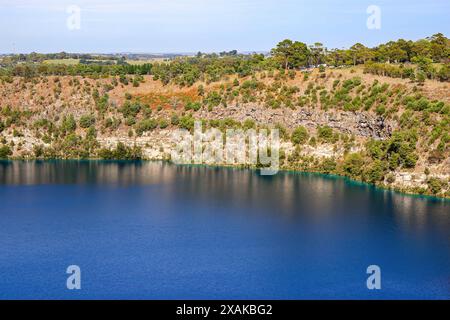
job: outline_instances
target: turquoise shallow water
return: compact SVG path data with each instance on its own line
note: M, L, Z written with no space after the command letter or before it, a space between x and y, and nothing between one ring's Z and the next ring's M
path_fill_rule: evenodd
M281 173L273 177L259 176L256 171L221 168L178 166L163 163L143 162L59 161L37 162L0 162L0 299L28 298L93 299L311 299L380 299L450 299L450 203L439 199L415 197L385 191L339 178L307 174ZM366 268L373 263L381 267L382 290L372 292L366 288ZM66 289L66 267L73 264L81 266L82 290L72 291Z

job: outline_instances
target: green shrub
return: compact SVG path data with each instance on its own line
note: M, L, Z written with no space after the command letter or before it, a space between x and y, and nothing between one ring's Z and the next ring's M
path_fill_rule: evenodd
M245 130L252 129L256 128L256 125L254 120L250 119L246 119L243 124L243 127Z
M108 160L138 160L142 159L142 149L136 146L130 147L126 146L121 142L119 142L115 149L111 149L103 148L99 150L98 155L100 158Z
M318 126L318 137L321 141L325 142L332 143L336 142L339 138L338 136L334 134L334 132L332 128L328 126L322 126L324 127Z
M443 183L440 179L433 177L428 179L427 184L430 192L435 195L441 192L442 191Z
M132 126L136 123L136 119L135 117L130 115L131 116L128 116L125 120L125 124L128 126Z
M192 130L194 129L194 125L195 121L193 117L190 115L185 115L187 116L182 116L179 120L179 127L183 129Z
M164 129L168 127L169 126L169 122L165 119L163 118L159 120L159 128Z
M12 151L10 147L6 145L4 145L0 147L0 159L7 159L11 154L12 156Z
M325 158L322 162L320 166L320 171L323 173L328 174L332 173L336 171L337 164L334 158Z
M179 123L179 118L177 114L175 113L173 113L171 117L171 123L172 125L177 126Z
M384 180L384 176L386 168L386 164L382 161L377 159L377 160L373 161L370 165L365 168L364 170L363 177L364 175L364 180L371 183L375 183Z
M304 144L308 141L309 137L309 136L308 132L306 128L302 126L298 126L293 132L291 136L291 140L295 145Z
M385 114L386 110L386 107L383 105L381 104L377 106L375 111L378 115L382 115Z
M363 170L364 162L363 156L359 153L351 153L346 156L344 160L343 166L344 174L352 178L357 178L361 176Z
M81 116L79 121L81 129L82 128L88 128L94 125L96 120L94 115L84 115L82 116Z
M72 132L76 130L76 122L73 115L68 115L70 116L64 116L63 121L62 119L61 129L64 133L68 133Z
M139 137L140 136L145 132L153 130L158 126L158 122L154 119L144 119L137 124L136 129L136 133Z
M190 110L197 111L201 108L201 104L198 102L188 102L185 107L185 110L188 111Z
M141 109L141 104L137 102L131 103L133 102L127 101L126 101L120 109L119 111L123 114L124 118L127 118L131 116L134 117L136 117L139 113Z

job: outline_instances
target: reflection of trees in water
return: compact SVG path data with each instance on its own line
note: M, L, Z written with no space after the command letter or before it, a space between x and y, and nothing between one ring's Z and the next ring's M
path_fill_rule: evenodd
M116 184L120 185L137 184L147 184L163 182L171 178L172 169L169 169L168 164L153 162L129 161L76 161L69 160L65 161L4 161L0 162L0 183L5 184L23 184L27 185L34 184Z
M426 199L416 196L411 196L399 194L395 194L389 193L389 197L391 201L392 210L394 213L394 218L399 226L407 232L416 233L414 234L426 232L429 230L430 224L444 232L448 232L450 225L450 219L448 215L449 202L442 199Z
M190 203L200 202L207 204L212 211L230 207L228 214L237 214L242 211L251 214L268 214L290 219L302 218L319 223L333 220L348 221L357 216L365 215L368 228L372 227L371 222L375 215L381 215L388 219L392 228L401 228L408 232L422 232L431 223L440 229L448 228L450 219L444 215L449 202L414 197L375 189L368 185L351 182L342 178L304 173L280 173L274 176L260 176L258 171L232 168L207 167L200 165L177 166L164 162L134 161L0 161L0 184L26 185L39 184L90 184L126 186L143 185L153 185L161 190L160 196L172 201L182 198Z

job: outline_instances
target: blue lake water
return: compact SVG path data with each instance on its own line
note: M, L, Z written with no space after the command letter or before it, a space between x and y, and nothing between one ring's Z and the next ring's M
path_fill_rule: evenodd
M2 161L0 165L0 299L85 299L381 299L450 299L450 202L432 198L416 197L385 191L339 178L297 173L282 173L271 177L259 175L257 171L170 165L165 163L141 162L59 161L35 162ZM77 264L81 269L81 290L67 290L66 285L66 267ZM368 290L366 286L368 265L378 265L381 269L382 290Z

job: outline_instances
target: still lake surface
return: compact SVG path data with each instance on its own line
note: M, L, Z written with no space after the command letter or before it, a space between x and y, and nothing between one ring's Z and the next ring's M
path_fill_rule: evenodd
M154 162L52 161L33 162L1 161L0 166L0 299L54 298L63 299L282 299L412 299L450 299L450 202L432 198L410 196L386 191L340 178L300 173L281 173L271 177L259 175L257 171L222 168L179 166ZM366 288L366 270L369 265L378 265L381 269L382 290L373 291ZM66 287L66 267L77 264L81 269L81 290L69 291Z

